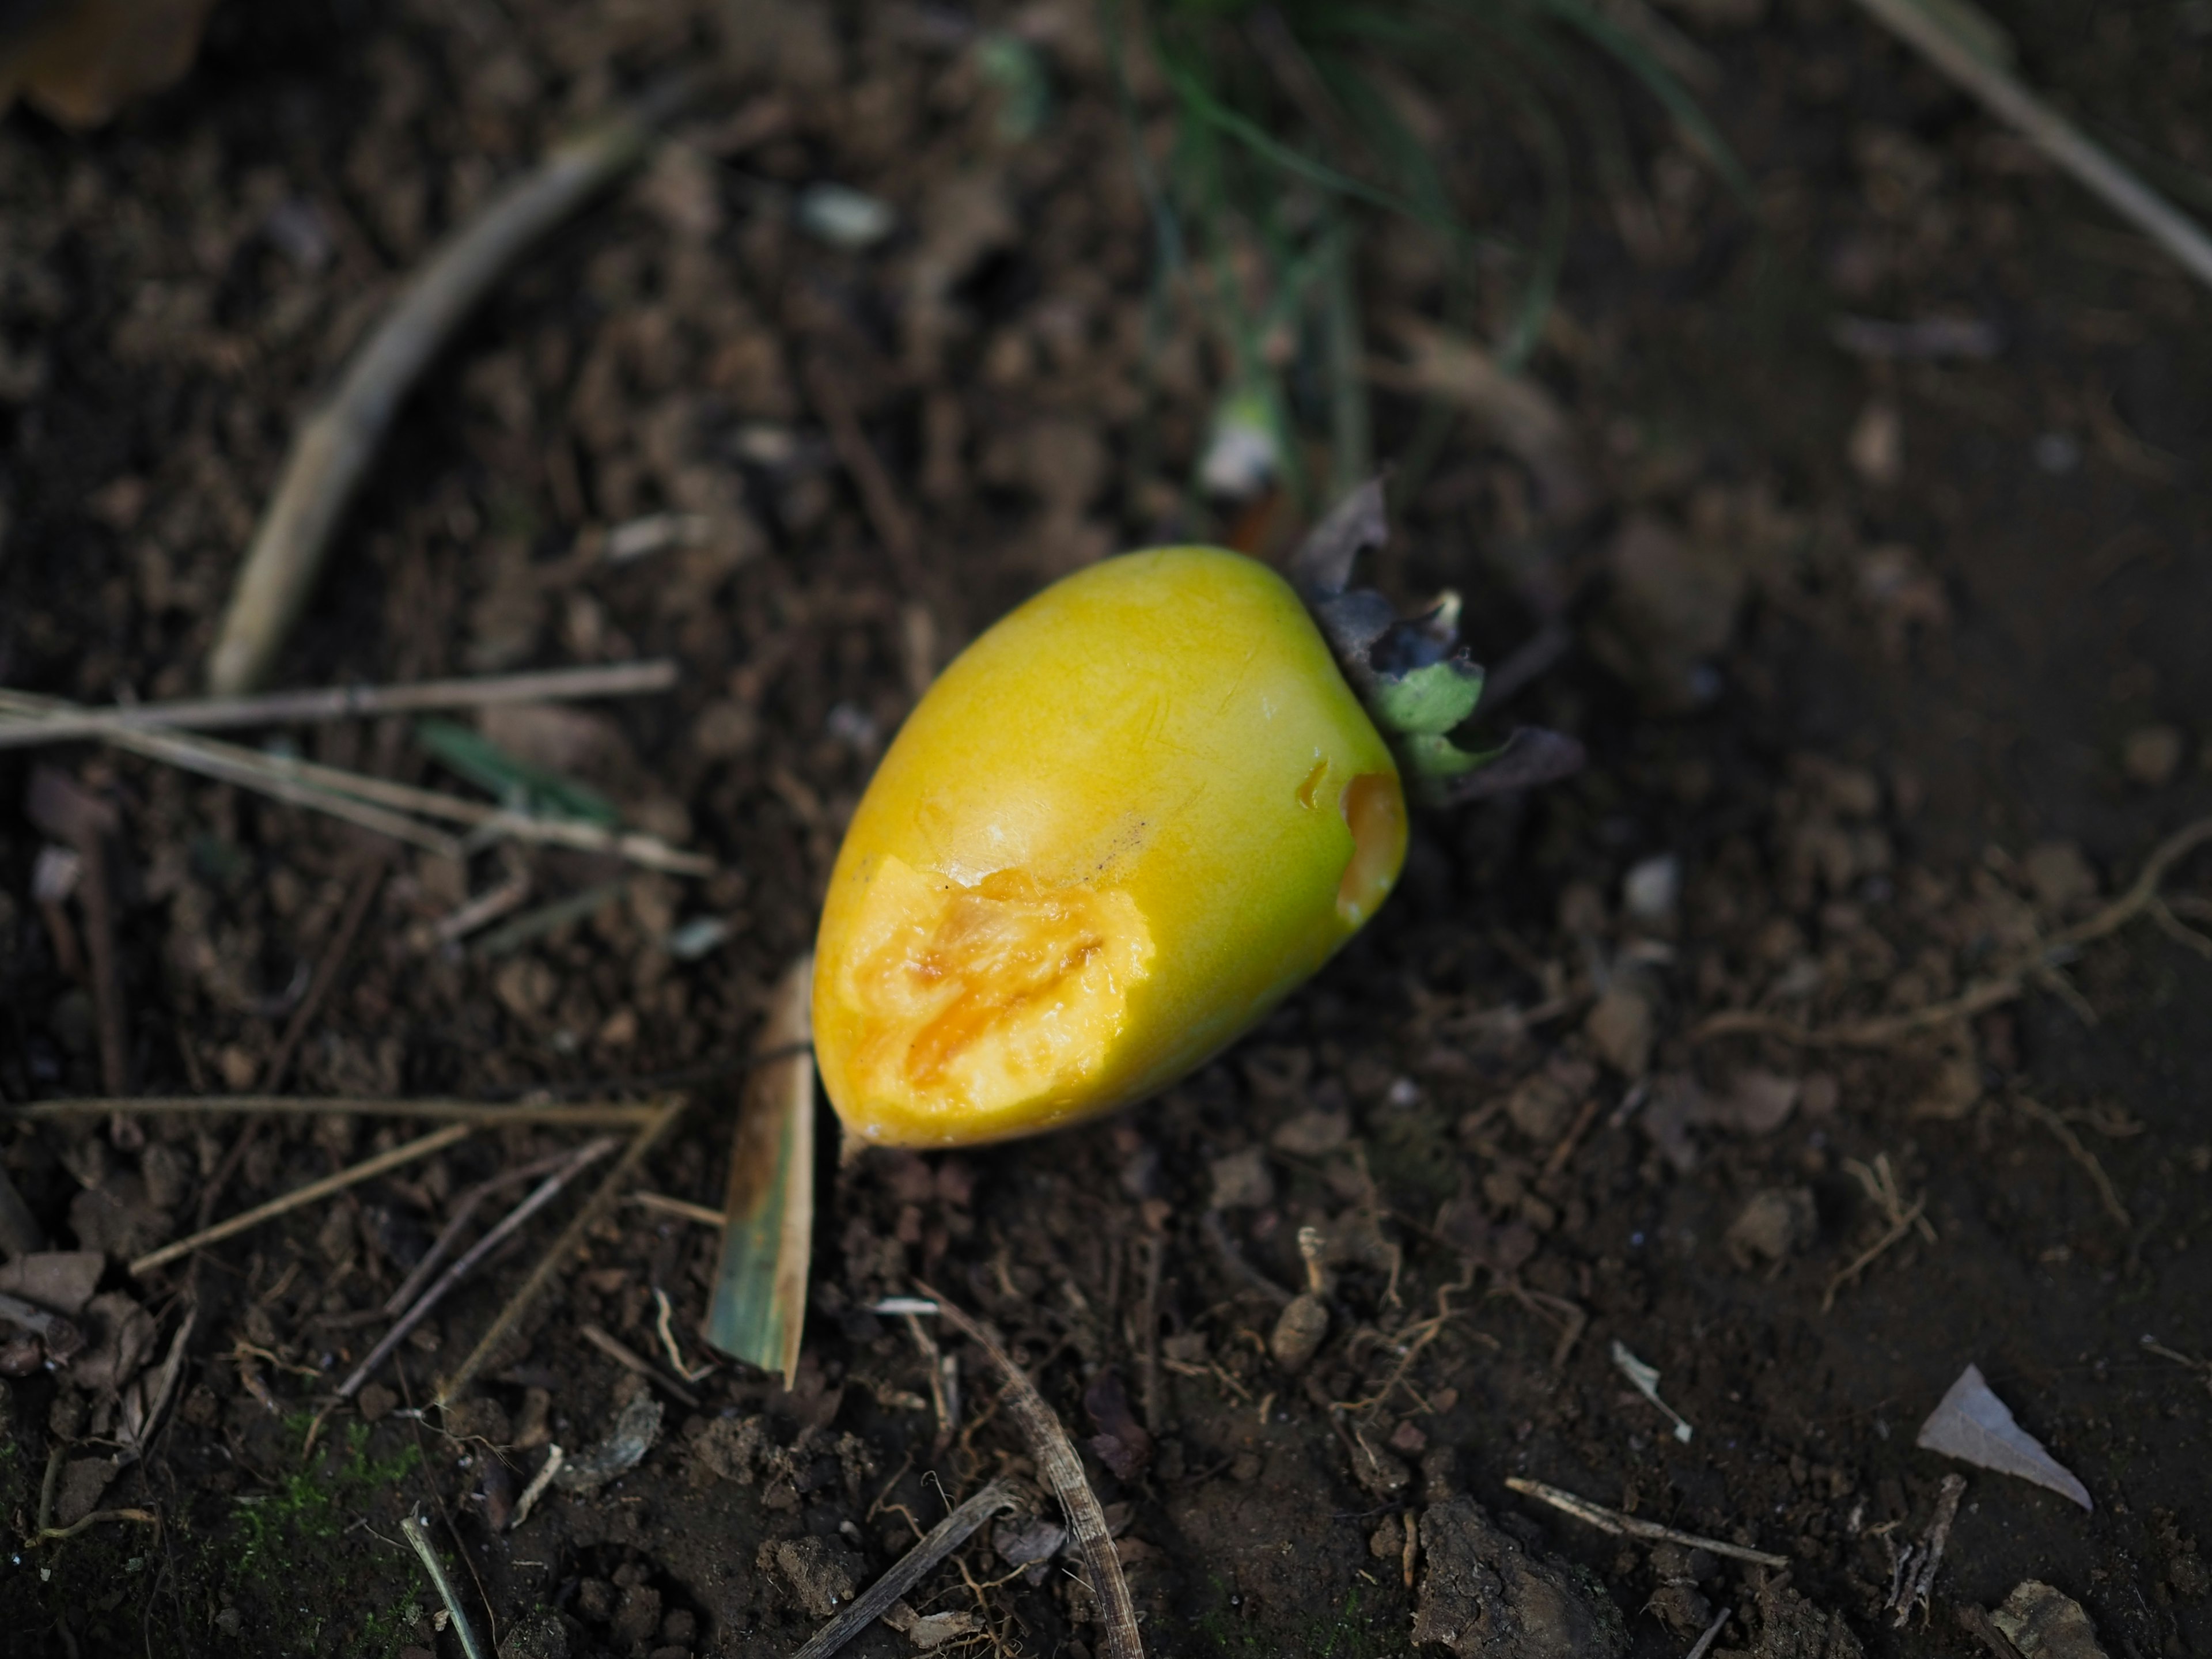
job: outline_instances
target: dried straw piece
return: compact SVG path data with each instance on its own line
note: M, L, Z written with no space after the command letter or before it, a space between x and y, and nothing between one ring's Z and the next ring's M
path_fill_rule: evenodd
M313 586L341 516L374 459L398 409L428 364L484 295L526 250L645 156L654 127L678 100L665 96L615 117L602 127L556 149L538 166L498 192L477 217L445 241L416 274L349 365L336 392L299 430L231 595L210 665L209 688L217 696L243 696L265 680Z
M451 1146L475 1132L476 1125L459 1122L372 1158L137 1258L129 1264L128 1271L136 1277L198 1249Z
M2212 289L2212 239L2021 82L1991 51L1990 40L1970 39L1954 21L1958 8L1931 4L1926 0L1859 0L1863 9L2001 118L2117 213L2154 240L2205 286Z
M402 1100L368 1097L233 1095L229 1096L74 1097L0 1106L0 1121L33 1121L107 1115L114 1113L184 1115L356 1115L465 1124L586 1128L644 1127L657 1121L664 1106L641 1103L518 1103L513 1105L441 1099Z
M641 866L687 876L711 875L716 866L708 856L672 847L653 836L573 819L538 817L437 791L187 733L121 727L99 734L111 746L265 794L290 805L336 816L379 834L457 860L465 855L464 842L406 816L413 814L466 825L476 835L611 854ZM0 714L32 714L75 707L56 700L0 690Z
M579 1333L590 1344L625 1369L665 1390L695 1411L702 1406L699 1396L682 1382L673 1379L596 1323L586 1322L579 1328Z
M793 1656L793 1659L828 1659L891 1607L902 1595L994 1516L1018 1507L1011 1490L1005 1483L994 1480L953 1510L880 1578L822 1628Z
M1510 1490L1534 1498L1613 1535L1632 1537L1703 1549L1716 1555L1776 1568L1790 1566L1790 1558L1685 1532L1608 1509L1560 1488L1517 1477L1509 1477L1504 1483Z
M671 689L677 682L679 666L671 659L381 686L367 684L289 691L246 697L182 699L104 708L81 708L57 702L45 711L0 719L0 750L149 729L204 731L476 708L520 702L545 702L649 693Z
M1060 1503L1087 1569L1099 1611L1103 1659L1142 1659L1144 1650L1129 1590L1102 1509L1061 1424L1026 1376L977 1322L939 1291L917 1281L918 1288L938 1304L938 1313L983 1350L1008 1380L1000 1401L1027 1440L1041 1475Z

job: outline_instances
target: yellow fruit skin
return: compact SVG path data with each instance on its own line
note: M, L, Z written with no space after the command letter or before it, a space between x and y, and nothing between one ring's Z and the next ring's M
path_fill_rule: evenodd
M1379 904L1403 864L1406 816L1395 763L1294 591L1266 566L1231 552L1180 548L1125 555L1086 568L1041 592L981 635L943 672L896 735L854 816L835 866L818 933L813 1012L817 1060L828 1094L851 1132L877 1144L946 1147L1023 1135L1109 1110L1163 1088L1237 1037L1323 963ZM1358 872L1346 800L1353 781L1363 832Z

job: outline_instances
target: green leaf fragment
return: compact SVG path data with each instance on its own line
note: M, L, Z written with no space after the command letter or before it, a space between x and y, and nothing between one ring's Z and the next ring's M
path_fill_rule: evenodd
M619 827L620 815L612 803L592 788L568 777L517 759L471 728L452 721L431 719L417 721L415 732L417 742L451 770L509 805L537 815L578 819L611 829Z
M1379 677L1371 702L1371 712L1386 733L1398 735L1446 733L1469 718L1480 700L1484 684L1484 671L1462 659L1456 658L1425 665L1400 675Z

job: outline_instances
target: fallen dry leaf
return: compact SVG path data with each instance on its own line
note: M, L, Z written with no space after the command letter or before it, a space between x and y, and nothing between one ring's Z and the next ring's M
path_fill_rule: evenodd
M81 1315L95 1291L106 1262L102 1254L95 1250L40 1252L0 1266L0 1292L19 1297L50 1311L73 1319Z
M1970 1364L1918 1431L1917 1445L1982 1468L2016 1476L2065 1496L2089 1510L2095 1507L2085 1486L2017 1423L2009 1408L1990 1390L1977 1365Z
M53 120L81 129L104 124L131 98L173 84L191 67L213 0L72 0L51 9L32 8L32 19L0 34L0 112L19 95Z

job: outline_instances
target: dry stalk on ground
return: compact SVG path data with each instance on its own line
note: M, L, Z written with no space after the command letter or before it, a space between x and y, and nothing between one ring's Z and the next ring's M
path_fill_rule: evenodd
M1144 1650L1129 1590L1103 1510L1062 1425L1025 1374L973 1318L926 1284L916 1286L936 1303L939 1315L983 1350L1007 1379L1001 1401L1029 1443L1041 1475L1060 1503L1090 1577L1090 1585L1097 1603L1104 1659L1143 1659Z
M536 167L497 193L479 216L450 237L420 270L349 364L334 394L299 430L233 590L210 664L209 687L218 696L241 696L264 682L315 582L342 515L372 465L401 403L457 328L524 252L646 156L654 130L681 99L672 92L641 104L596 130L558 148Z

